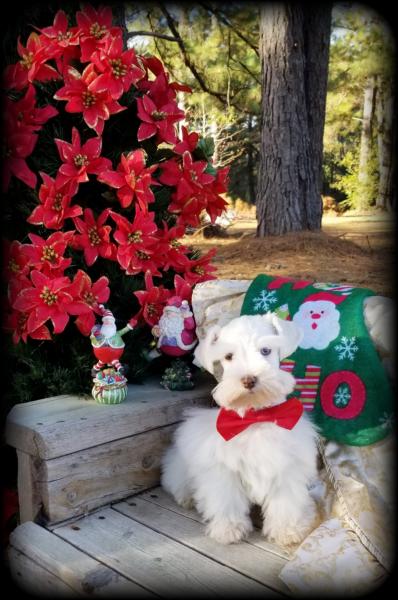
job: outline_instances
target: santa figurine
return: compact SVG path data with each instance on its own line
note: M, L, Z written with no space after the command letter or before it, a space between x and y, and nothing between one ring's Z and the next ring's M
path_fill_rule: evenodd
M191 310L188 301L178 296L172 296L168 301L159 320L158 324L152 328L152 333L157 340L157 349L162 353L175 357L179 357L191 351L195 346L197 342L195 331L196 324Z
M111 311L100 305L102 312L102 325L97 324L92 328L90 338L94 354L98 361L93 367L92 374L94 376L100 372L104 367L109 366L114 368L117 373L123 374L123 367L119 360L123 354L125 345L122 336L133 329L135 325L135 321L133 319L129 321L125 327L119 330L116 330L115 319Z

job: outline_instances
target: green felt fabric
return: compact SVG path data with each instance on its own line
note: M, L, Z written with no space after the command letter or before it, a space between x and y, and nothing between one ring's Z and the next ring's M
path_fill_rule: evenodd
M369 445L382 439L392 430L393 410L392 390L388 378L366 327L363 314L363 300L374 293L370 289L354 288L341 284L294 280L262 274L253 280L244 298L241 314L260 314L270 311L285 319L290 319L303 329L304 336L297 350L280 365L296 377L296 387L291 396L299 397L323 436L350 445Z

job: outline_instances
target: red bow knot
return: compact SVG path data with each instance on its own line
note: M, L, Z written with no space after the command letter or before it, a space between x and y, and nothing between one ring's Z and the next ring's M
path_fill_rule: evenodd
M258 410L250 409L242 417L234 411L223 408L219 412L216 424L217 430L223 438L227 441L240 433L252 424L263 422L272 422L281 427L291 430L296 424L300 418L303 412L303 404L296 398L292 398L282 403L271 407Z

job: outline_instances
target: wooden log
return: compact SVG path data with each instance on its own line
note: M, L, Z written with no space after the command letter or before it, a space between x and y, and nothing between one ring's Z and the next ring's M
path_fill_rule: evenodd
M11 547L28 557L32 561L60 580L65 584L80 594L104 597L120 597L121 595L141 598L152 597L150 593L132 581L91 557L47 530L31 522L27 522L16 528L10 536L10 543ZM34 569L31 577L35 577Z
M7 551L11 577L15 587L19 590L38 597L54 598L59 597L66 598L84 596L73 589L52 573L48 571L18 550L11 546Z
M175 425L160 428L120 440L114 441L60 457L42 462L38 475L36 486L42 499L44 516L47 523L54 523L85 514L96 508L157 485L160 477L160 459L171 439Z
M39 456L44 459L50 459L62 456L101 444L174 423L180 420L183 409L189 406L210 404L210 393L215 381L204 375L193 390L183 391L168 391L161 387L159 383L149 382L144 385L129 385L128 395L125 401L117 405L104 405L96 403L93 398L64 395L17 405L9 413L6 426L6 443L31 455Z
M18 467L18 490L19 512L19 518L21 523L28 521L35 521L41 511L42 505L41 495L37 487L38 471L41 460L17 449Z

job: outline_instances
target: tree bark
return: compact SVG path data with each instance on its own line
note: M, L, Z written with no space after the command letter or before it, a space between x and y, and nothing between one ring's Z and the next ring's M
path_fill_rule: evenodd
M278 235L291 231L316 230L321 227L322 209L321 195L323 135L325 113L331 19L331 5L270 4L266 3L261 7L260 22L260 50L262 69L262 115L260 160L257 190L257 236Z
M392 210L395 205L394 174L395 167L394 152L394 130L393 107L394 105L393 92L389 85L378 78L376 102L377 128L378 151L379 171L379 182L378 195L376 201L376 207L386 210Z
M358 208L363 210L369 207L371 200L369 186L369 163L372 147L372 129L375 105L376 81L375 76L371 76L367 79L364 91L363 111L361 132L358 177Z

